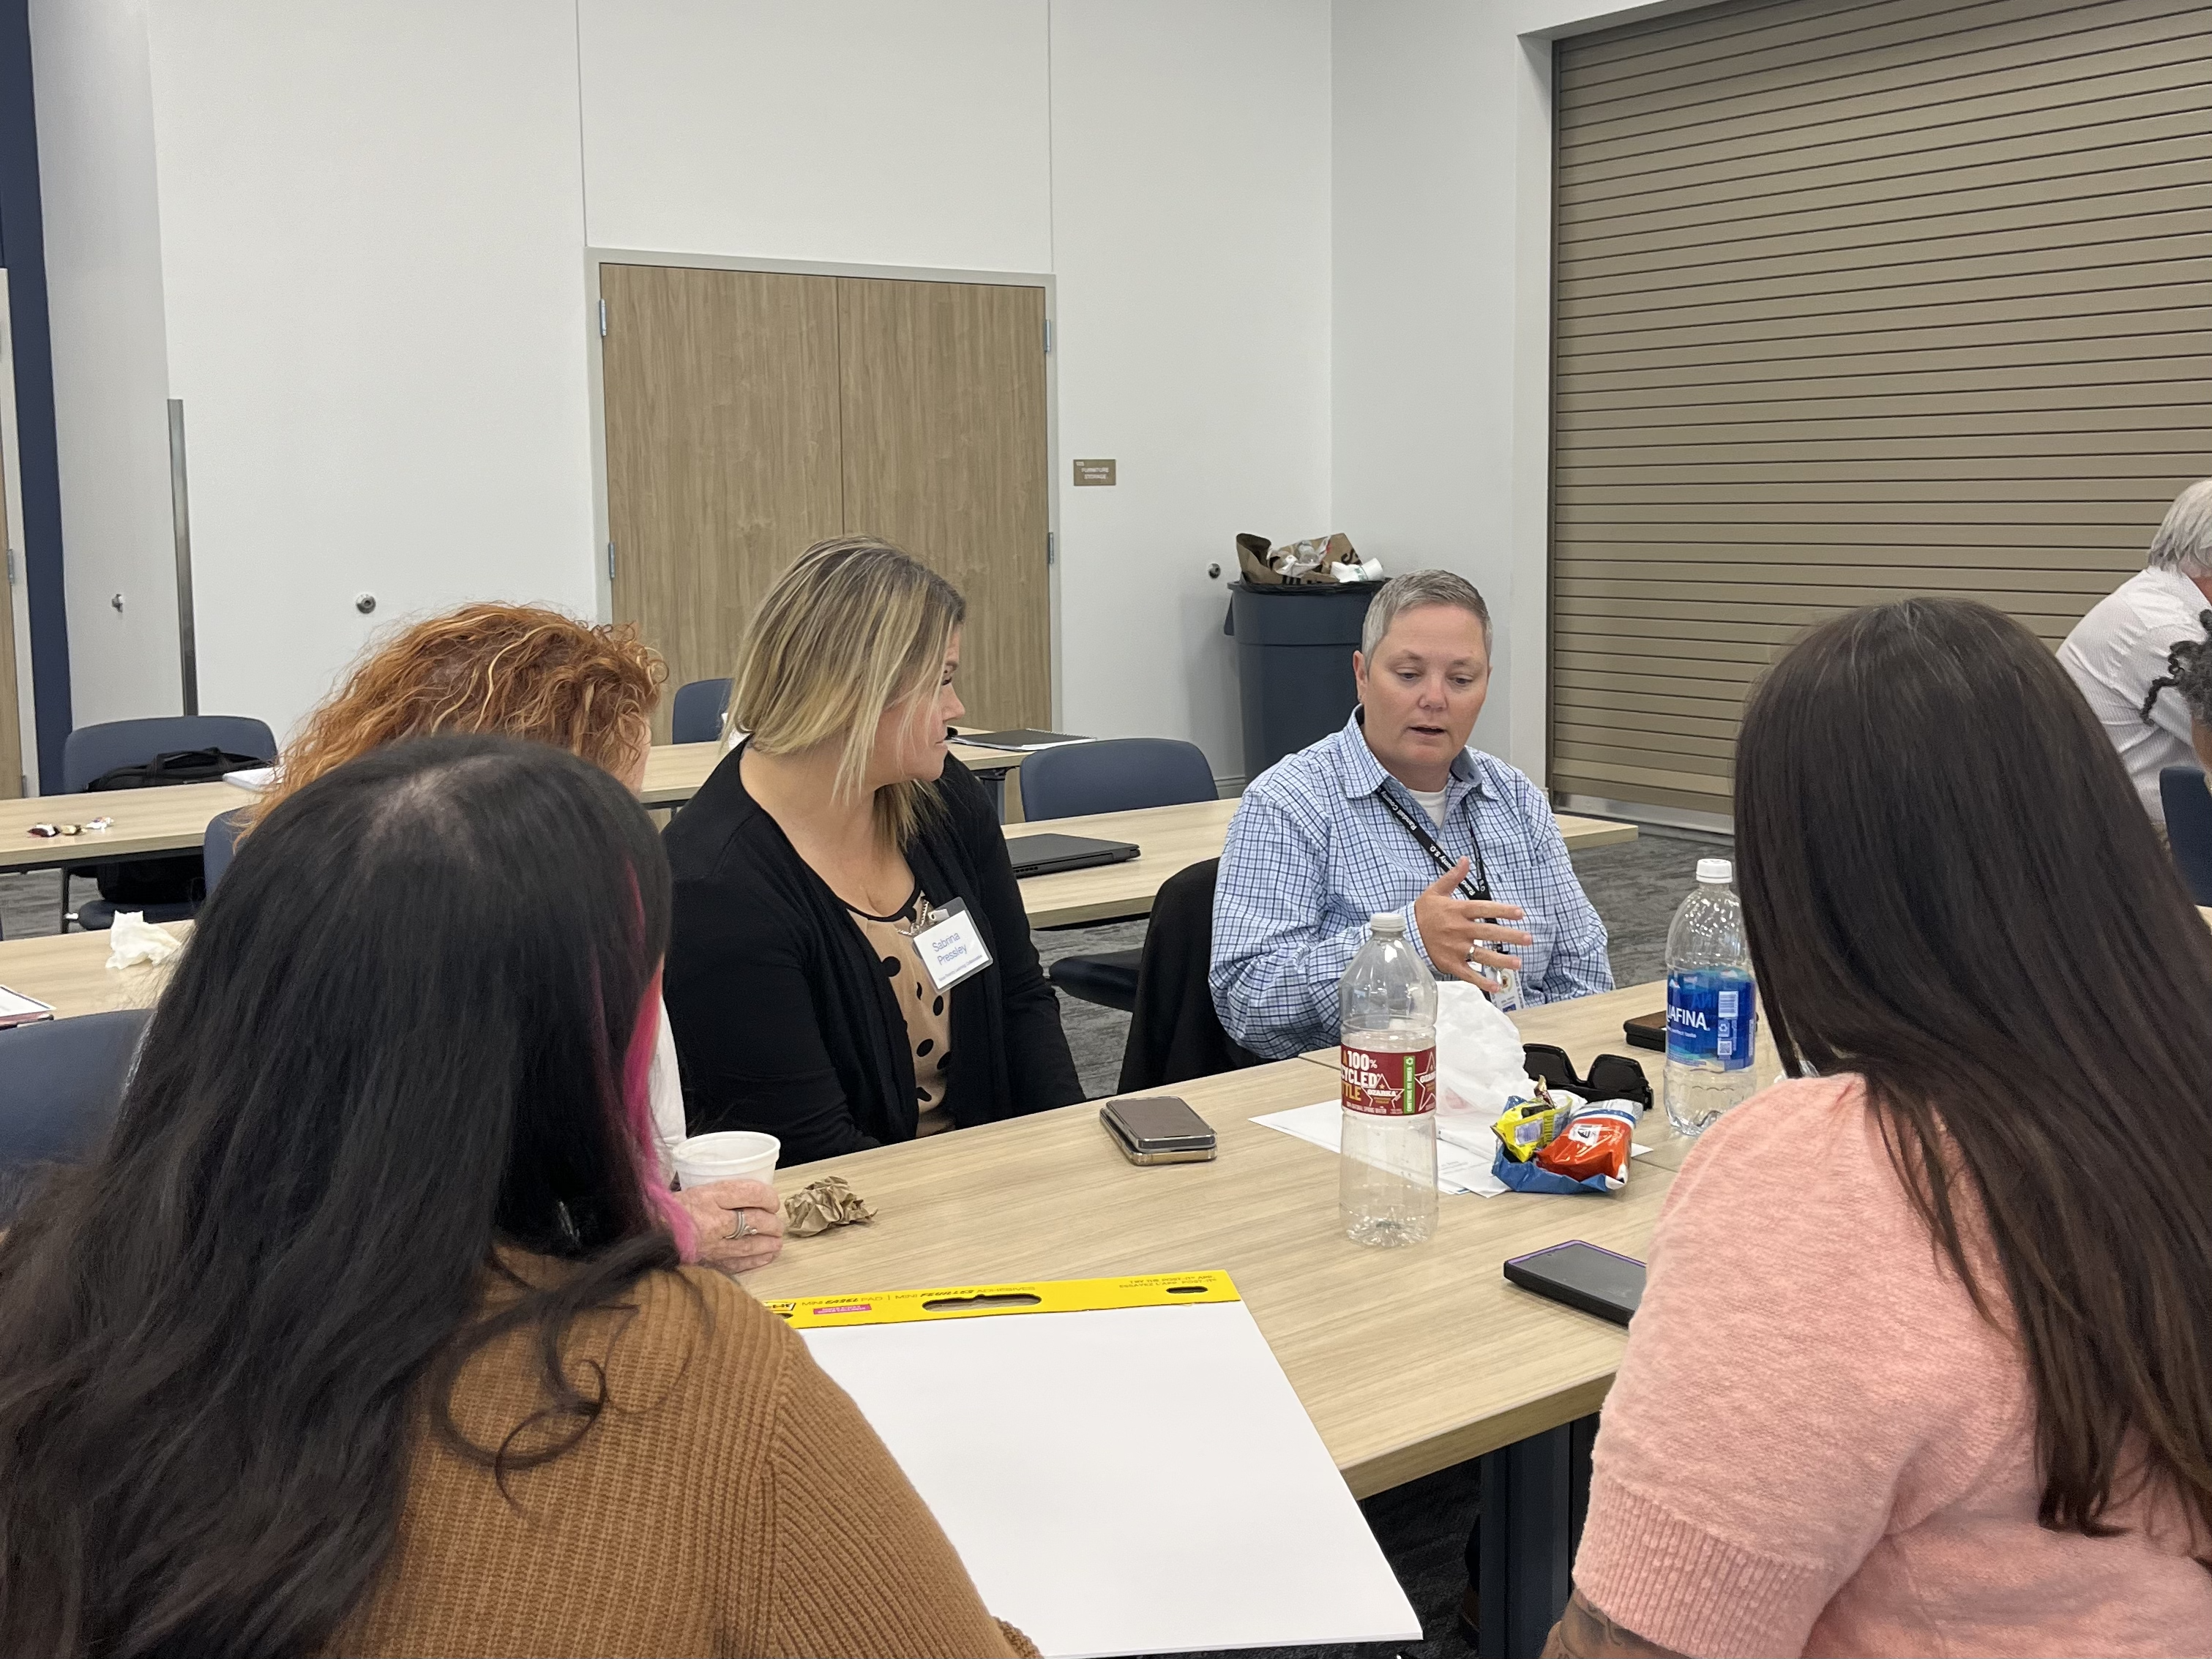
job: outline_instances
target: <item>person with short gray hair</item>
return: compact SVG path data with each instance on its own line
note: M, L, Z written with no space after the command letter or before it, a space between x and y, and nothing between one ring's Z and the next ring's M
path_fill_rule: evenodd
M1425 605L1453 606L1472 614L1480 623L1486 654L1493 640L1492 624L1486 602L1474 585L1455 573L1437 568L1409 573L1386 582L1370 605L1363 623L1360 650L1371 662L1391 624L1401 612Z
M1209 982L1216 1011L1230 1036L1249 1051L1277 1060L1338 1042L1337 984L1376 912L1397 912L1417 954L1437 976L1469 981L1505 1006L1555 1001L1613 988L1605 928L1579 885L1545 793L1516 768L1468 746L1488 687L1492 629L1487 605L1474 585L1449 571L1424 570L1394 578L1372 599L1352 665L1359 705L1342 729L1269 768L1246 788L1218 864Z
M2149 545L2145 567L2088 611L2059 648L2058 659L2105 727L2150 817L2164 824L2159 774L2167 766L2194 763L2190 715L2177 699L2149 700L2151 684L2165 672L2176 645L2203 637L2200 617L2212 599L2212 478L2190 484L2172 502Z

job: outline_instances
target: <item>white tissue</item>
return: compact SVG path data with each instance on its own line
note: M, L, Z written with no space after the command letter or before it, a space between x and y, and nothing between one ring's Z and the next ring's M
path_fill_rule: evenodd
M111 951L106 964L108 969L119 969L142 963L156 964L167 962L181 949L181 941L161 927L146 921L142 912L117 912L110 930Z
M1534 1095L1534 1082L1525 1074L1522 1036L1509 1018L1474 986L1456 980L1438 983L1437 1043L1439 1130L1471 1122L1485 1133L1511 1097Z

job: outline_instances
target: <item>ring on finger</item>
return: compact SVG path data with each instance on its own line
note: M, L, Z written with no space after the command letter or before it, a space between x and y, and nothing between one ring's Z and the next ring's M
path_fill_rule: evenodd
M734 1220L734 1230L726 1237L729 1240L735 1240L756 1235L757 1230L750 1223L743 1209L738 1209L731 1212Z

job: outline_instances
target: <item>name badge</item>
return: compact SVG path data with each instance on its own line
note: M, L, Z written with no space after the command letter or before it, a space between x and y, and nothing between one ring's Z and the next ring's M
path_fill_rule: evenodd
M913 936L918 957L936 992L944 993L990 965L993 960L974 916L966 910L963 900L951 899L945 906L927 911L927 925Z
M1486 975L1498 981L1501 988L1488 998L1498 1009L1509 1013L1517 1012L1524 1006L1520 972L1515 969L1486 967L1481 969Z

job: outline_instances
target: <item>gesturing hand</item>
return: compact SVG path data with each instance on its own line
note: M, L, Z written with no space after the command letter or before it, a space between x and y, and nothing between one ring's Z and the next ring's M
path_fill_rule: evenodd
M733 1274L769 1264L781 1251L785 1224L779 1195L771 1185L748 1179L732 1179L680 1190L675 1194L692 1220L697 1235L699 1263Z
M1470 862L1463 858L1415 900L1414 920L1430 960L1439 971L1475 985L1487 994L1501 988L1500 982L1480 973L1478 964L1495 969L1519 969L1519 958L1492 947L1499 945L1532 945L1532 934L1496 924L1524 919L1522 908L1498 902L1467 900L1457 896L1457 890L1466 878Z

